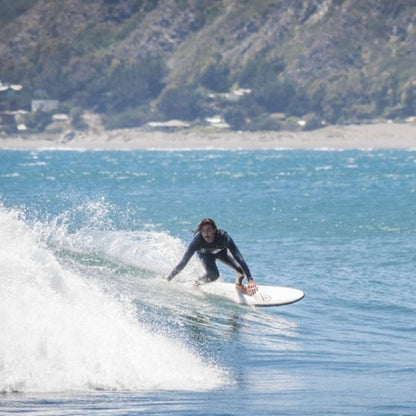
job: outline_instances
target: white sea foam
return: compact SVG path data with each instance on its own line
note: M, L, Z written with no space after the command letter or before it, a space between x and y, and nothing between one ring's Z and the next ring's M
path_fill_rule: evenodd
M150 390L161 389L200 390L216 388L225 382L225 371L206 363L196 353L180 343L160 334L156 334L139 322L131 304L120 300L94 282L81 275L63 267L44 242L37 228L29 226L16 211L10 211L0 206L0 326L0 391L58 391L96 389Z
M73 251L94 252L123 263L133 265L161 276L167 276L183 255L186 249L185 242L180 239L162 231L156 231L152 225L143 225L143 229L134 231L110 230L111 222L109 215L111 208L105 201L91 201L69 212L65 212L55 218L48 224L38 224L38 232L42 234L44 240L48 240L53 244ZM204 273L201 265L194 256L180 277L181 280L193 280ZM78 213L87 218L86 225L73 232L68 232L68 224L73 222ZM76 218L77 222L84 222L84 219Z

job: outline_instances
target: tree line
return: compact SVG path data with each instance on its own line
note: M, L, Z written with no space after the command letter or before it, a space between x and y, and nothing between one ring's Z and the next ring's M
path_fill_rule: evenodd
M318 128L323 121L330 123L348 123L371 119L377 117L402 118L416 113L416 84L410 83L401 89L398 77L392 74L374 82L370 79L350 73L339 74L330 81L320 80L306 86L283 76L286 65L283 56L271 56L263 52L250 60L238 70L229 66L220 54L208 61L196 78L185 85L167 81L169 71L166 63L162 57L148 56L139 59L119 60L104 55L91 62L73 58L61 72L54 68L61 60L47 64L48 88L45 96L61 100L62 110L77 116L86 110L100 114L105 126L110 129L139 126L151 121L178 119L193 122L199 122L214 115L221 115L233 130L278 130L285 127L285 120L292 118L303 118L307 120L307 128ZM36 92L27 90L12 97L0 95L0 110L10 110L28 107L30 98L36 97ZM228 100L225 94L239 87L251 91L236 100Z

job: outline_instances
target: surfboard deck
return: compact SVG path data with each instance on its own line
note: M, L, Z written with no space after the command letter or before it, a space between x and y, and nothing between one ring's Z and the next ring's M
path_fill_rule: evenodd
M222 282L213 282L198 286L201 291L207 294L216 296L230 300L238 304L255 306L260 307L266 307L287 305L299 301L305 296L303 291L294 288L262 285L258 285L258 292L252 296L244 294L236 289L235 284Z

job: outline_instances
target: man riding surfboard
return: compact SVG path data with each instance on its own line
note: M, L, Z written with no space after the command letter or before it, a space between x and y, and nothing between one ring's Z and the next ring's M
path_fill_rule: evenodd
M196 281L197 285L213 282L219 278L220 274L216 264L217 259L221 261L236 271L236 289L249 295L253 295L257 290L257 286L245 261L235 243L226 231L217 228L214 220L207 218L202 220L198 226L193 239L189 245L182 259L169 275L167 279L170 281L179 273L183 270L196 251L202 263L206 273ZM242 284L244 277L248 279L248 287Z

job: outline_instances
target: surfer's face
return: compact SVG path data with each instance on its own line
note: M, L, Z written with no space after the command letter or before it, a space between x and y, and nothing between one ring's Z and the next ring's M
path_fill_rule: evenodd
M205 241L209 243L213 242L215 237L215 230L210 224L206 224L201 227L201 234Z

